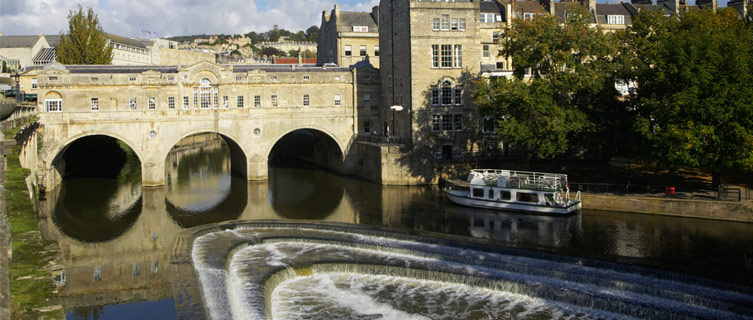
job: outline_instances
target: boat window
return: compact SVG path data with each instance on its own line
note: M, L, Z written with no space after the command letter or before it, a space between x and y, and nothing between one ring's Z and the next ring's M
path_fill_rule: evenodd
M481 188L474 188L473 191L473 197L484 197L484 192L485 190Z
M492 189L490 189L488 193L488 198L490 199L494 199L494 197L495 191Z
M530 202L537 203L538 201L538 194L532 193L517 192L517 200L519 201L526 202Z
M507 191L500 191L500 195L499 196L500 200L510 200L511 198L511 192Z

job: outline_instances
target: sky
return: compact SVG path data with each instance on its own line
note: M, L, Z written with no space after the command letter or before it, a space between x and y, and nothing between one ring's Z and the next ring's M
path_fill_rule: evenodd
M80 4L83 8L93 7L105 32L128 37L141 37L141 30L148 30L163 37L198 34L243 34L251 31L262 32L269 30L276 24L281 28L293 31L305 30L312 25L320 26L322 10L332 11L336 2L342 11L370 11L380 0L187 0L0 0L0 30L6 35L20 35L57 34L67 31L67 14Z
M7 35L18 35L57 34L67 31L67 16L70 10L77 8L79 4L85 8L92 7L98 16L104 31L127 37L142 37L141 30L147 30L161 37L200 34L243 34L251 31L262 32L269 30L276 24L281 28L293 31L304 30L313 25L321 26L321 11L331 11L335 3L339 4L342 11L371 11L372 7L378 4L379 0L172 0L0 0L0 31ZM596 2L620 2L620 0L599 0ZM726 6L727 0L719 0L721 6ZM696 0L689 0L688 4L694 4Z

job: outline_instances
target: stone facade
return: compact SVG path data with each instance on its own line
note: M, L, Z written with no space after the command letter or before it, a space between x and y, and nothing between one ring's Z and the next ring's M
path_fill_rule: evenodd
M417 169L440 158L457 158L478 149L482 139L479 116L471 100L472 81L481 75L482 65L489 61L496 61L497 57L484 57L483 44L492 44L492 33L505 25L496 19L496 14L502 15L501 8L493 17L494 21L489 23L480 21L481 8L478 2L465 1L445 2L415 1L408 0L396 1L382 0L380 14L380 40L385 52L381 57L382 98L385 104L402 106L402 111L392 111L388 108L383 108L386 129L386 133L412 145L413 158L418 159Z
M331 13L323 12L318 47L318 64L333 63L340 66L349 66L367 60L377 69L380 65L379 57L380 52L378 20L379 22L379 7L374 7L371 12L342 12L336 4Z
M132 148L142 162L142 183L145 187L165 184L164 160L170 149L183 138L197 133L214 132L223 136L231 147L234 171L243 175L249 180L266 179L268 155L277 141L292 131L306 129L315 132L325 140L322 159L316 159L320 164L345 173L353 172L351 146L360 131L379 120L379 72L372 68L343 68L255 65L220 65L204 62L189 66L71 66L53 65L37 71L39 87L39 120L43 134L37 173L39 183L51 188L60 182L64 169L59 161L61 154L70 143L84 136L105 135L121 140ZM366 105L364 95L375 97Z

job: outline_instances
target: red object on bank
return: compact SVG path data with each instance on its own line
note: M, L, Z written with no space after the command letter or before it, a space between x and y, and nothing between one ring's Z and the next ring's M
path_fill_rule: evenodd
M675 187L665 187L665 194L668 195L674 195L675 193Z

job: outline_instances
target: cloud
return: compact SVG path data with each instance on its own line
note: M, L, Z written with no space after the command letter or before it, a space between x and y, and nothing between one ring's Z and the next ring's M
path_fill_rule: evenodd
M129 37L139 37L142 29L156 32L161 36L170 36L200 34L239 34L254 31L261 32L269 30L275 25L293 31L304 30L313 25L321 25L321 11L331 11L336 3L341 4L341 10L352 11L370 11L371 7L378 4L378 0L353 0L338 2L327 0L233 0L214 1L194 0L85 0L76 1L64 0L3 0L0 5L0 30L9 35L56 34L67 30L67 14L81 4L84 8L92 7L99 18L104 30L111 33Z

